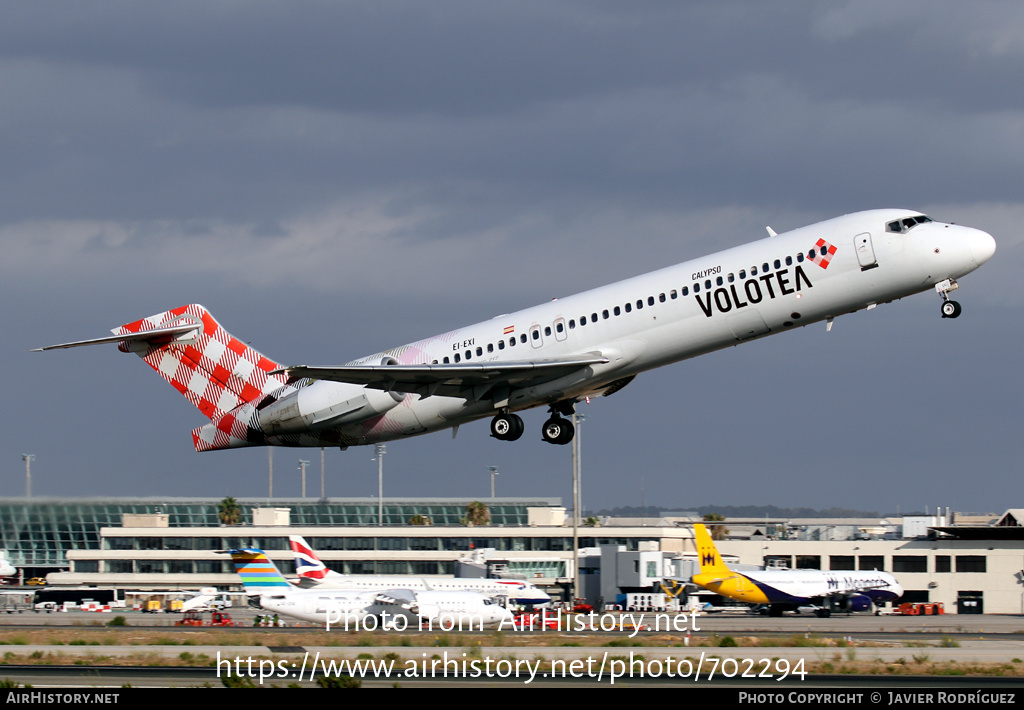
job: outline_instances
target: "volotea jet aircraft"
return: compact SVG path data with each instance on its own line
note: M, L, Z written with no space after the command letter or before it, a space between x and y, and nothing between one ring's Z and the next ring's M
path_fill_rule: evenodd
M942 297L941 316L958 318L962 307L948 297L961 279L993 256L996 241L982 230L936 222L919 212L889 209L854 213L788 232L724 251L355 360L338 367L289 367L268 358L225 331L203 306L187 305L115 328L113 336L46 347L41 350L116 342L120 350L137 354L211 420L191 433L196 451L267 445L320 447L365 445L424 434L491 417L491 435L501 440L518 440L525 426L516 412L545 405L551 413L541 432L545 442L567 444L575 435L568 417L579 400L617 392L644 371L822 320L831 328L833 318L933 288Z

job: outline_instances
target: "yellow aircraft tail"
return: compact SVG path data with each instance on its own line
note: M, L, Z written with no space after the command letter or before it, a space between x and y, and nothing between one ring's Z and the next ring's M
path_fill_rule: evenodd
M701 524L694 524L696 543L699 558L701 575L709 575L713 578L720 578L731 573L729 569L724 563L705 525Z

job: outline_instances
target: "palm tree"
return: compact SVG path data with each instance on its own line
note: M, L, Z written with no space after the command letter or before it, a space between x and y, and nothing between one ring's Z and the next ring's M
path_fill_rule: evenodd
M479 526L489 524L491 517L487 505L479 501L473 501L467 505L466 516L463 520L464 524L468 526Z
M218 504L218 519L222 525L230 526L239 524L242 513L242 509L233 497L227 497Z
M718 524L709 526L709 532L714 541L724 540L729 531L724 525ZM725 521L725 517L717 513L704 514L703 519L705 522L720 523Z

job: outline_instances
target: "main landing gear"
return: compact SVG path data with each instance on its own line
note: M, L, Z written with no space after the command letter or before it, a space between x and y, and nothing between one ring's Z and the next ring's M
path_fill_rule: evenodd
M935 288L942 298L941 313L942 318L957 318L961 313L961 306L957 301L949 299L949 293L958 289L958 283L952 279L948 279L936 284Z
M573 440L575 429L571 421L563 416L572 414L573 408L571 401L552 404L550 410L551 416L545 423L542 430L542 437L545 442L564 446ZM498 413L491 421L491 434L494 438L504 441L514 441L520 438L524 431L524 425L522 419L516 414L504 410Z
M573 438L575 432L573 424L570 420L554 415L544 425L542 431L543 440L549 443L560 445L568 444Z
M493 437L503 441L514 441L520 438L524 431L524 424L521 418L517 415L506 411L495 416L491 423L491 433Z

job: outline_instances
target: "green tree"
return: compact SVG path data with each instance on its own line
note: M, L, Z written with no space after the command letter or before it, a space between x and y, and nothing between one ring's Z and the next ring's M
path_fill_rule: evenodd
M464 524L468 526L477 526L488 525L491 519L490 512L486 504L479 501L473 501L467 505L466 512L466 516L463 520Z
M241 522L242 509L233 497L227 497L218 504L218 519L222 525L237 525Z
M713 524L708 526L709 532L714 541L724 540L726 535L729 533L729 529L721 524ZM708 513L703 516L703 521L711 523L721 523L725 521L725 517L717 513Z
M432 520L427 516L419 514L415 514L408 519L408 524L414 526L432 526Z

